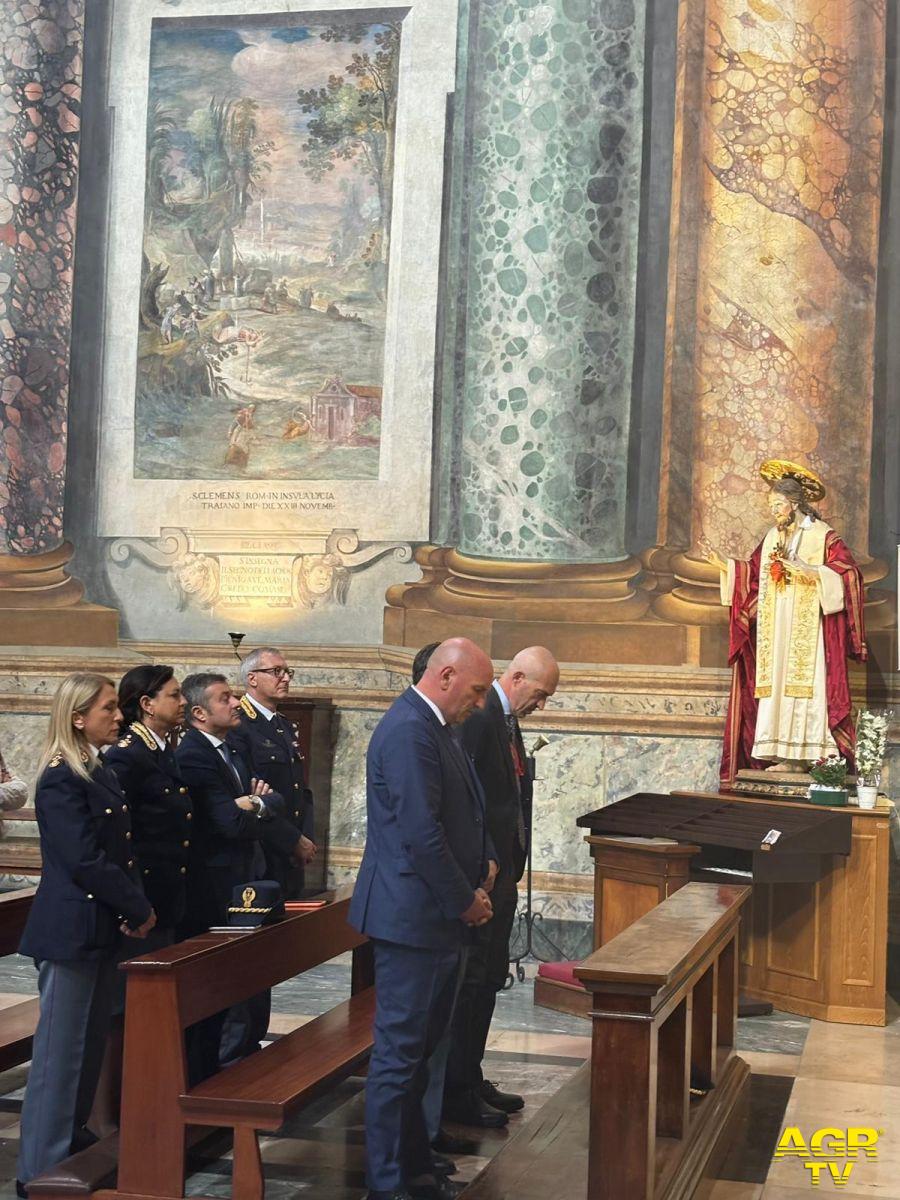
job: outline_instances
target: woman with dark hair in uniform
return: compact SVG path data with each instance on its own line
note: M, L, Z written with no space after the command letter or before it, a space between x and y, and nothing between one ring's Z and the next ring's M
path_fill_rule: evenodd
M115 741L120 714L115 687L109 679L93 673L76 673L65 678L53 700L47 741L37 769L35 804L42 856L42 875L25 928L19 952L36 960L41 1013L34 1039L31 1067L22 1110L16 1191L24 1195L24 1185L81 1147L106 1042L122 933L143 939L155 923L155 914L143 891L132 852L129 810L116 776L100 761L99 750Z
M192 817L191 799L178 769L169 737L183 722L186 704L171 665L145 665L128 670L119 684L118 697L122 714L121 735L117 743L105 751L104 760L116 774L131 806L134 851L145 891L157 914L157 926L147 945L148 949L172 943L185 915L186 880Z

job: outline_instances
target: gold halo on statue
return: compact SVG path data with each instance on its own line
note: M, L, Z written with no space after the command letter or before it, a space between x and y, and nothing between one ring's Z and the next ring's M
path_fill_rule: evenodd
M826 495L826 490L820 478L811 469L786 460L770 459L762 463L759 472L764 481L771 486L778 482L783 478L790 477L796 480L802 487L805 499L810 503L814 503L822 499Z

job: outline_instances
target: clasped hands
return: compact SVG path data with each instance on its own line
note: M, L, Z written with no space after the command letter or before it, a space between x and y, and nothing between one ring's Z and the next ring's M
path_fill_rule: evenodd
M460 920L468 926L472 927L484 925L493 917L492 905L487 893L482 886L475 890L473 901L461 915Z
M492 859L488 861L488 872L480 887L476 889L473 900L468 909L462 914L460 919L468 926L478 926L483 925L492 918L493 914L492 904L488 894L492 889L499 870L498 863Z

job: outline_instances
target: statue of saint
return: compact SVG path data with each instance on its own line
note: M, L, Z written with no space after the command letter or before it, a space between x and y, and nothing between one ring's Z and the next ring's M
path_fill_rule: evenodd
M805 771L810 762L837 753L853 764L854 742L847 658L866 661L862 575L847 546L812 506L826 494L821 480L809 469L783 460L767 460L759 472L770 488L768 504L775 523L748 561L726 559L711 549L707 559L720 569L722 602L730 608L729 660L733 673L720 775L723 783L731 783L740 768Z

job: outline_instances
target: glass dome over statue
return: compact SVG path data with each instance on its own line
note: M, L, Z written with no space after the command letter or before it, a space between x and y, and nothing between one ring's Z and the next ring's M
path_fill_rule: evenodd
M747 562L724 557L710 547L707 559L720 570L722 602L730 608L729 660L733 673L720 775L724 785L732 782L740 769L804 772L810 762L836 754L853 763L854 740L847 659L866 660L862 575L848 548L813 506L825 496L824 484L811 469L788 461L771 459L763 463L759 473L769 486L768 505L775 523Z

